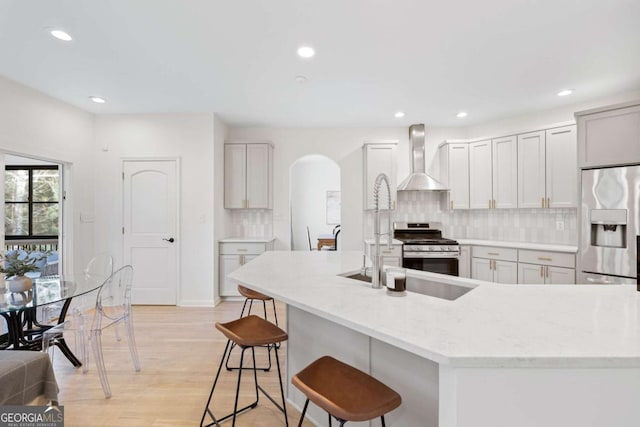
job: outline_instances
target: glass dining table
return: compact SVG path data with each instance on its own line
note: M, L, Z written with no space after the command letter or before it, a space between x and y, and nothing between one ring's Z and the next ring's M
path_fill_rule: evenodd
M29 350L40 351L42 347L42 333L55 325L39 323L36 315L38 307L45 307L57 303L63 303L57 320L57 324L64 322L68 310L73 298L84 295L99 289L102 284L83 280L69 280L60 276L49 276L33 279L33 287L25 292L14 293L4 289L0 289L0 315L6 320L7 332L0 335L0 350ZM71 363L77 367L82 365L67 345L64 338L60 338L56 344Z

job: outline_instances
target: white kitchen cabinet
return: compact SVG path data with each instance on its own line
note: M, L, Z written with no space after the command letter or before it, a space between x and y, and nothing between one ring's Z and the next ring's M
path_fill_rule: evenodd
M531 264L523 263L518 263L518 284L545 284L544 270L544 266L540 265Z
M575 269L560 267L550 266L546 266L546 275L545 284L576 284L575 273Z
M494 282L504 284L518 284L517 277L517 262L495 260L493 264L494 276Z
M270 143L246 143L234 142L225 144L224 174L225 180L224 207L228 209L272 209L272 190L273 148Z
M459 272L458 276L460 277L471 278L471 250L470 246L464 246L460 245L459 268Z
M493 282L494 277L492 268L493 264L492 260L483 258L475 258L475 257L471 259L472 271L472 278L478 280Z
M364 162L363 166L364 178L364 210L375 209L374 198L374 185L376 177L381 173L385 173L388 177L390 182L391 198L392 209L395 209L396 203L397 177L397 142L388 143L365 143L363 147L363 158ZM380 193L380 209L386 210L388 206L388 201L386 187L383 183Z
M524 134L518 136L518 208L564 208L577 206L577 177L576 130L575 125Z
M469 143L469 168L470 208L475 209L513 208L517 207L517 142L514 136Z
M637 102L624 104L576 113L578 140L578 151L579 167L584 168L630 164L640 163L640 106Z
M515 136L510 136L492 140L492 208L516 208L518 203L517 196L518 192L517 181L517 141Z
M518 135L518 208L544 208L546 201L545 178L545 157L546 153L545 134L544 130L521 135Z
M472 278L474 279L507 284L513 284L517 283L517 275L518 271L517 264L517 249L480 246L474 246L471 251L472 253Z
M225 297L241 296L237 289L238 282L226 276L266 251L273 249L273 241L268 242L260 241L243 241L241 242L219 242L219 295Z
M527 284L575 284L575 254L528 250L518 250L518 283Z
M491 140L469 143L469 170L470 208L473 209L491 208L492 204L492 144Z
M576 126L573 125L552 129L546 131L546 186L547 208L558 208L577 207L577 191L578 186L577 179L578 174L577 159L577 149ZM638 143L640 146L640 139Z
M448 198L447 205L449 209L466 209L470 208L469 201L470 192L469 187L469 144L465 143L448 143L440 147L440 179L443 184L447 186L450 190L447 194Z

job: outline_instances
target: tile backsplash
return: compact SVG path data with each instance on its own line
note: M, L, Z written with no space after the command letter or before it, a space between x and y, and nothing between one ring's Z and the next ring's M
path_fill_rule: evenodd
M253 209L249 210L230 210L229 221L230 219L230 232L226 234L230 237L251 237L260 238L273 236L273 211L266 209Z
M504 209L470 210L441 210L441 194L434 192L411 192L398 192L397 208L394 214L394 221L433 222L438 222L442 224L443 236L460 239L481 239L507 241L523 241L537 243L577 245L577 209L573 208L557 209ZM373 233L373 213L365 214L364 235L370 237Z

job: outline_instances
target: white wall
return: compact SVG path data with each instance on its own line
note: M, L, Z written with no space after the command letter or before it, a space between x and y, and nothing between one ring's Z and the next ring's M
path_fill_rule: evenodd
M214 115L210 113L197 114L101 115L96 117L95 135L96 139L96 184L96 246L105 247L116 256L116 265L122 265L122 159L136 157L176 157L180 159L180 227L178 240L181 256L179 268L179 305L214 305L214 174Z
M65 263L73 261L73 271L66 270L66 274L79 274L94 253L94 223L80 223L80 213L93 212L94 198L93 136L94 116L90 114L13 81L0 77L0 150L8 153L21 154L30 157L66 163L66 176L69 186L69 190L65 204L65 217L71 222L65 225L63 242L73 242L73 256L64 257Z
M214 255L213 260L214 282L214 301L217 305L219 301L219 290L218 281L219 261L218 257L219 253L218 240L226 236L225 234L230 222L230 215L229 211L224 209L224 142L228 134L228 127L218 116L214 116L214 163L213 168L214 178L213 182L214 210L214 223L213 250Z
M467 127L466 130L466 138L473 138L496 137L511 134L541 129L554 124L571 121L575 121L574 113L576 112L640 99L640 91L627 92L593 100L587 102L575 103L554 109L546 110L527 114L504 118L481 124Z
M289 169L295 160L309 154L319 154L329 157L340 165L341 176L342 220L340 237L342 250L362 250L363 230L363 176L363 165L362 146L365 141L374 140L398 140L398 179L403 179L409 172L408 127L394 127L392 128L317 128L313 129L295 128L229 128L229 139L259 138L271 140L274 145L274 195L273 230L276 237L276 249L288 249L290 245L289 191L290 187ZM427 158L432 159L437 149L437 144L447 138L460 138L466 136L462 129L429 128L427 124ZM427 171L438 166L427 164Z
M309 242L307 234L307 227L309 227L312 245L316 244L317 235L331 233L335 225L328 225L326 221L326 201L327 191L340 191L340 169L336 162L324 156L314 155L309 155L297 160L292 166L290 171L291 179L291 209L293 250L309 250Z

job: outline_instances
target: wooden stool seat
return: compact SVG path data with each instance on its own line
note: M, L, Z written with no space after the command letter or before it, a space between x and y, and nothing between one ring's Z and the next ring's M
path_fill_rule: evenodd
M224 323L215 322L215 327L234 343L242 347L248 347L261 346L279 343L288 339L287 333L275 325L255 315L249 315L230 322Z
M291 382L311 401L334 417L346 421L362 421L371 420L382 416L401 405L401 396L389 387L367 374L329 356L325 356L315 361L293 377Z
M263 294L248 288L241 285L238 285L237 289L241 295L248 299L260 300L265 301L269 301L273 299L272 297Z
M257 407L259 400L259 391L263 394L284 414L285 424L288 427L288 421L284 391L278 353L278 344L288 339L287 333L274 324L255 315L249 315L227 323L215 322L215 327L228 338L200 423L200 427L220 427L220 423L228 419L232 419L232 427L236 426L236 419L239 414ZM221 417L216 417L210 407L222 368L232 349L236 345L241 348L239 364L237 370L238 374L233 412ZM256 346L267 346L269 350L269 355L272 349L275 353L281 399L281 405L258 384L255 350ZM242 373L246 368L253 372L255 391L255 401L243 407L238 407L240 392ZM243 366L244 356L246 350L250 350L253 363L251 369ZM211 423L205 424L207 416L211 419Z

